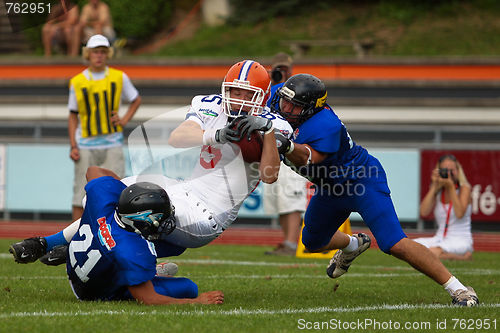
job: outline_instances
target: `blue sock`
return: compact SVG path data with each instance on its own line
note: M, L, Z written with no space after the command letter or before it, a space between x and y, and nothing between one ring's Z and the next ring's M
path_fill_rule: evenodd
M47 243L47 252L51 251L54 247L61 245L67 245L68 243L65 238L63 234L63 231L61 231L57 233L49 236L44 237Z

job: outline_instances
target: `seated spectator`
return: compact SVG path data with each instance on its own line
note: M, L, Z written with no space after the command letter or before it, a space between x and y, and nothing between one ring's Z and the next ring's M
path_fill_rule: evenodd
M97 34L104 35L110 42L112 44L116 37L113 27L112 19L109 7L107 4L99 0L89 0L89 3L83 6L78 27L78 30L75 35L73 41L77 49L83 44L87 43L88 39L92 36Z
M78 29L78 23L79 13L78 6L73 5L69 8L65 8L60 4L55 4L52 8L52 10L48 17L47 21L42 28L42 40L44 48L44 54L48 57L52 55L52 46L64 45L66 48L67 55L78 55L78 49L74 49L75 45L72 41L72 37Z
M423 217L428 216L433 210L438 229L436 233L433 237L415 239L415 241L427 247L441 259L466 260L471 259L473 248L473 242L471 230L471 187L460 164L454 155L448 154L440 157L438 164L431 174L431 184L429 190L420 205L420 212Z

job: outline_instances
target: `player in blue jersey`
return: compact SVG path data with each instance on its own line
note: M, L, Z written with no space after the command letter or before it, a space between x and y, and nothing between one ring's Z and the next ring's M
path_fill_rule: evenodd
M306 248L312 252L321 252L339 248L327 267L327 274L333 279L345 273L354 259L370 247L371 239L365 234L350 236L337 230L351 212L358 212L370 229L382 251L405 261L444 287L452 297L453 303L465 306L473 306L479 303L476 293L471 287L466 287L448 271L442 263L425 247L407 238L401 227L392 202L385 172L380 162L352 140L345 126L327 103L327 92L322 80L307 74L300 74L290 77L278 92L272 104L277 110L294 127L292 141L282 137L282 145L287 147L286 160L295 167L296 172L311 180L317 187L306 211L302 240Z
M156 255L169 256L181 254L185 249L160 241L155 245L147 239L157 232L160 226L171 230L175 228L170 200L166 192L160 187L152 183L142 182L126 187L113 172L96 167L90 167L87 173L88 182L85 187L87 198L85 209L78 228L68 247L67 273L74 293L80 300L121 300L136 299L139 303L151 305L156 304L185 304L189 303L212 304L222 304L224 299L223 292L213 291L198 295L198 287L194 282L186 278L180 278L156 276Z

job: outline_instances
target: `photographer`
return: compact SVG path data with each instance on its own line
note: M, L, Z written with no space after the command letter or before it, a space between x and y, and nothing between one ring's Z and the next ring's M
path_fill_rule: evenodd
M274 85L285 82L292 74L292 57L285 53L281 52L274 56L272 62L270 75L271 79L271 84Z
M437 233L432 237L415 239L415 241L427 247L441 259L467 260L471 259L473 248L473 243L471 231L471 187L460 164L454 155L447 154L440 157L436 168L432 171L431 178L431 184L429 190L420 204L420 214L425 217L433 211L438 228Z

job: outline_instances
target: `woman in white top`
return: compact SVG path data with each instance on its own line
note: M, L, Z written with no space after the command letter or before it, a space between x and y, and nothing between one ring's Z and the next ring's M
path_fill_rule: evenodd
M436 168L432 171L430 188L420 205L420 214L425 217L433 211L438 228L436 234L432 237L415 239L415 241L420 243L428 248L441 259L470 260L473 252L473 242L471 230L471 187L460 164L454 155L448 154L440 157Z

